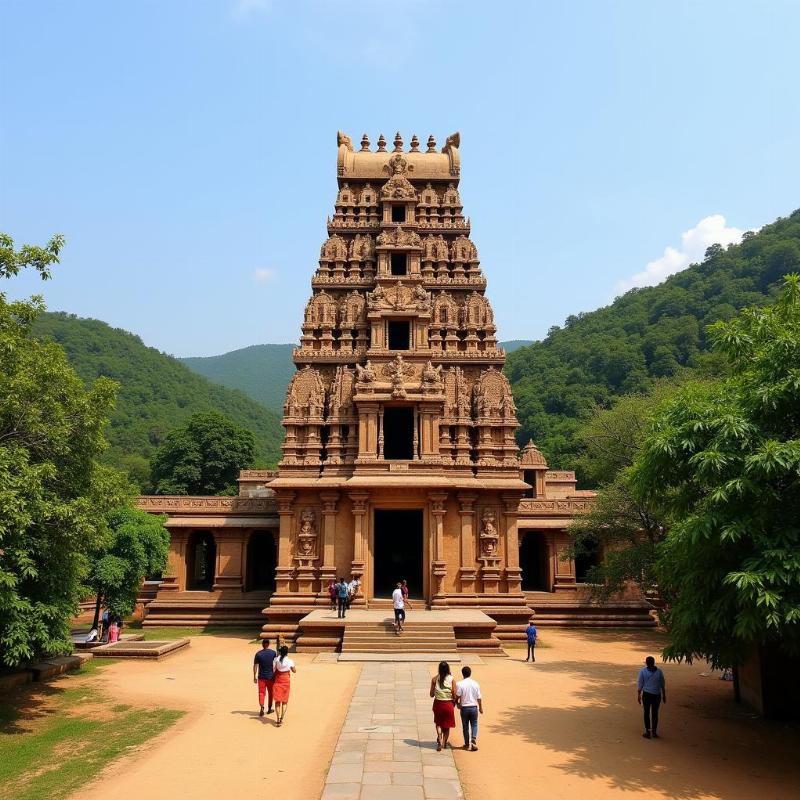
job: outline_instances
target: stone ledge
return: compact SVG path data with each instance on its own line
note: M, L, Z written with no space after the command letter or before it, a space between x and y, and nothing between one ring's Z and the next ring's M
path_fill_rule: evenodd
M74 655L69 656L62 656L44 660L31 665L28 668L32 673L34 681L42 681L66 672L79 669L84 660Z
M120 642L104 645L91 651L94 658L118 658L151 659L157 660L190 645L190 638L183 638L170 641Z

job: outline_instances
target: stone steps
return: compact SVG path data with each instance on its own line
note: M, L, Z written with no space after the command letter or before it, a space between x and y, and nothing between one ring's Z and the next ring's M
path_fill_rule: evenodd
M402 633L398 635L391 624L384 622L355 622L346 626L341 647L342 654L374 654L387 653L395 655L407 654L433 653L437 654L446 653L456 655L458 650L453 626L436 622L429 623L411 622L407 620Z

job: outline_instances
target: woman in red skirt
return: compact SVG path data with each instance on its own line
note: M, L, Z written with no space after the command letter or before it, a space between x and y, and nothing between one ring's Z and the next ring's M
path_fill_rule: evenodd
M441 661L438 668L438 674L431 679L430 696L434 698L433 707L434 722L437 734L437 752L447 747L450 731L455 725L454 706L456 698L455 691L455 683L451 674L449 664L445 661Z
M281 726L284 719L289 698L290 690L290 673L296 673L295 663L288 656L288 647L283 646L279 648L279 657L274 663L274 672L275 676L273 690L273 697L276 713L276 720L277 726Z

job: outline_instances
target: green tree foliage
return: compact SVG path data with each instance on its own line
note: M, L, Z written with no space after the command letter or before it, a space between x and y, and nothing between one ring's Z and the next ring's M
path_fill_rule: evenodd
M240 393L214 383L194 373L174 358L144 345L138 337L96 320L79 318L61 313L46 313L35 324L35 334L63 346L73 367L86 382L90 383L99 377L107 377L119 382L119 392L106 435L111 445L105 456L107 462L126 471L143 491L149 484L149 460L171 430L185 424L197 412L218 411L254 433L256 445L256 465L271 466L278 462L283 432L279 416Z
M154 489L157 494L174 494L178 495L197 494L235 494L239 470L251 467L253 459L254 442L252 433L216 412L194 414L186 425L171 432L153 456L151 463L151 473Z
M10 303L0 293L0 659L4 665L13 666L36 657L68 651L71 647L68 622L77 607L88 563L87 552L99 546L107 532L106 516L111 508L124 503L127 487L119 474L97 462L105 445L103 433L114 398L115 385L108 379L98 379L88 389L69 364L61 347L32 337L33 322L43 309L40 299ZM57 236L44 248L27 246L15 252L11 238L3 235L0 239L0 274L8 277L29 266L46 278L57 257L63 240Z
M611 409L596 409L595 416L579 431L578 440L584 449L579 461L589 481L598 487L597 500L588 513L577 518L569 529L573 543L573 555L590 554L600 547L603 554L602 562L589 570L587 578L595 598L602 600L623 589L628 582L635 582L645 593L655 591L657 583L655 568L658 546L666 534L665 516L658 497L638 497L630 482L631 470L643 441L650 430L655 409L678 390L675 384L661 380L655 384L650 394L625 396L617 400Z
M730 376L720 381L689 384L656 412L652 432L646 437L631 478L639 496L665 504L672 518L669 533L660 548L658 566L659 586L668 603L665 616L672 641L665 654L674 659L706 658L716 665L737 664L752 643L774 644L795 655L800 651L800 278L790 275L777 302L771 307L750 309L734 320L714 325L709 333L716 347L730 359Z
M553 467L572 468L581 449L575 434L597 405L608 407L616 396L647 391L657 378L674 376L687 368L704 369L711 345L706 326L717 321L730 319L743 307L768 303L782 275L800 268L800 209L753 234L746 234L740 245L709 248L705 260L667 279L659 286L632 290L604 309L570 317L563 328L553 328L544 340L516 351L509 356L505 370L512 384L520 422L520 443L533 438Z
M169 534L163 524L166 518L154 515L132 508L121 508L113 511L108 518L108 533L101 545L93 555L87 581L92 593L97 595L94 623L97 626L101 604L107 606L111 612L123 617L133 612L141 580L146 577L160 574L166 566L169 547Z

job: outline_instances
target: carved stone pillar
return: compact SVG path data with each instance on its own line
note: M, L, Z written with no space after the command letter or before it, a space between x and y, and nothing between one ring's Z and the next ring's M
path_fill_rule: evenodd
M292 531L294 520L294 501L296 493L292 491L279 491L275 493L279 519L278 564L276 571L276 594L283 594L291 592L291 582L294 576L294 570L292 564L291 543Z
M497 528L498 523L496 509L492 506L482 508L478 538L478 545L479 553L478 560L482 563L481 574L484 594L495 594L499 592L500 574L500 558L498 553L499 543L499 532Z
M159 591L186 591L187 565L187 544L189 532L182 529L169 529L170 539L170 544L168 556L168 563L166 572L159 587Z
M444 584L447 573L447 565L444 552L444 519L446 512L447 492L432 492L428 496L430 502L431 522L431 533L433 544L432 581L433 581L431 606L441 607L447 607Z
M216 591L231 590L240 592L244 589L243 580L244 548L245 540L243 532L237 531L217 531L212 532L216 545L216 556L215 577L212 589Z
M361 605L365 600L366 587L364 586L365 561L367 549L367 543L366 518L369 493L365 492L351 492L349 496L352 503L352 511L354 522L353 558L351 568L352 576L358 578L362 585L362 591L355 601L354 605Z
M521 497L521 493L514 492L502 494L505 543L506 568L505 573L508 594L521 594L521 575L522 571L519 565L519 542L517 525L519 504Z
M315 593L315 582L316 564L319 558L319 545L318 514L315 509L307 507L300 511L300 526L298 531L295 552L297 589L298 593L307 595Z
M574 559L568 555L571 542L569 535L564 531L553 531L553 539L555 574L553 588L554 592L574 591L576 587L576 580Z
M320 582L320 596L327 598L327 587L330 581L336 579L335 552L335 531L337 508L337 502L339 498L339 492L324 492L319 495L322 502L322 513L323 517L322 530L323 534L322 555L322 565L319 572Z
M474 503L478 496L477 493L461 492L457 495L460 505L459 510L461 526L460 531L460 563L459 576L462 595L475 595L477 573L475 555L475 516Z
M378 425L379 407L377 403L370 403L360 402L359 407L358 446L358 456L355 463L372 462L377 458L378 448Z

